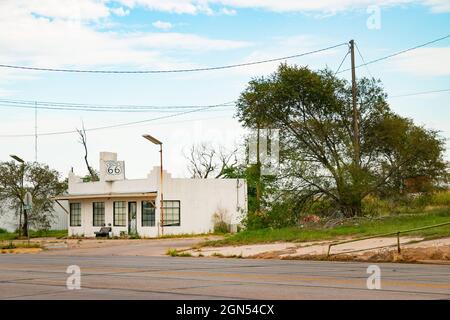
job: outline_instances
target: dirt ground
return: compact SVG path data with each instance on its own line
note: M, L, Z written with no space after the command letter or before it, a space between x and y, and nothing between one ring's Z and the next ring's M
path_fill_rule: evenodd
M324 255L307 255L291 257L284 257L280 259L316 260L345 261L374 262L394 262L417 263L429 263L450 264L450 246L442 246L438 247L418 248L404 248L399 254L396 249L388 249L373 251L368 251L361 254L340 254L327 257Z
M327 257L328 247L331 241L296 243L281 243L239 246L215 247L206 247L194 250L186 251L195 256L207 256L234 257L264 259L305 260L324 260L357 261L398 262L429 262L450 263L450 238L422 241L422 238L412 237L403 237L400 239L401 247L401 254L397 253L397 238L378 238L343 244L332 247L331 256Z
M15 248L13 249L4 249L0 250L0 253L3 254L17 254L26 253L31 254L38 253L42 251L42 248Z
M203 236L201 237L153 239L63 239L49 238L31 239L32 243L40 243L43 248L22 248L1 250L0 253L6 254L15 253L30 253L37 254L42 253L54 255L95 256L165 256L169 249L174 249L187 255L201 257L230 257L264 259L299 260L321 260L354 261L399 262L419 262L450 263L450 238L422 241L422 238L404 237L400 238L401 246L401 253L399 254L396 247L397 238L377 238L333 246L329 257L327 256L328 248L331 241L297 243L289 242L237 246L215 247L205 247L195 248L198 244L206 240L215 240L221 238L216 236Z
M194 246L203 241L220 239L222 237L212 236L203 236L199 237L173 238L147 239L67 239L45 238L37 238L29 240L32 243L39 243L43 249L38 248L8 249L0 252L5 253L44 253L47 255L66 255L89 256L165 256L168 249L186 250ZM25 241L13 241L13 243L22 243Z

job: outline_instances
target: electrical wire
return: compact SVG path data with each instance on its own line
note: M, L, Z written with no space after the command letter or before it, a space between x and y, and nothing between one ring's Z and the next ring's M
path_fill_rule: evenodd
M175 113L170 115L162 116L154 118L143 120L112 125L99 127L89 128L85 131L91 131L107 129L126 126L154 121L169 118L175 117L190 113L207 111L214 108L218 106L233 106L229 104L233 103L235 102L228 102L228 103L212 105L210 106L204 106L198 109ZM449 89L444 89L416 92L406 94L389 96L391 98L405 97L418 95L422 95L434 93L446 92L450 91L450 87ZM42 133L38 134L38 136L44 136L66 134L72 133L76 133L76 130L69 131L62 131ZM33 134L5 134L0 136L0 138L17 137L29 137L36 136ZM192 121L196 121L195 120L185 120L179 122ZM219 110L222 111L229 111L227 110ZM88 103L83 105L89 105Z
M91 128L86 128L85 131L95 131L107 129L117 128L144 123L150 122L163 119L179 116L196 112L205 111L212 107L204 107L206 108L180 112L169 115L157 117L149 119L135 121L131 122L119 123L119 124L103 126ZM68 130L66 131L61 131L49 132L39 133L38 136L49 136L76 133L79 131L75 130ZM34 137L36 134L12 134L8 135L0 135L0 138L17 137Z
M393 53L386 56L381 57L359 65L354 68L358 68L381 61L400 55L404 53L418 49L434 43L450 38L450 34L439 38L410 48ZM342 70L338 73L341 73L346 72L351 70L351 68L347 68L349 69Z
M367 71L371 78L374 78L362 54L359 48L357 43L355 43L357 50L358 53L363 62L364 66L365 66Z
M350 48L349 48L346 54L342 60L339 66L334 75L336 75L339 71L345 61L347 57L350 53Z
M64 107L40 105L36 104L35 106L26 104L25 105L19 104L12 104L4 103L0 100L0 107L11 108L37 109L49 110L68 111L94 112L115 113L147 113L151 112L156 113L161 113L174 112L173 110L160 108L154 109L128 109L122 108L118 109L112 108L102 108L92 107L88 108L76 107L64 106ZM207 107L212 109L211 111L216 111L233 106L235 104L219 104L221 105L201 106L184 107L181 109L188 109L193 110L205 108Z
M232 105L236 102L232 101L218 104L206 105L170 105L164 106L158 105L148 105L116 104L118 105L110 104L102 104L82 103L60 102L54 102L31 100L0 99L0 103L10 104L17 105L42 106L53 107L70 108L103 109L107 110L111 109L116 110L130 110L135 109L139 110L178 109L189 109L209 107L216 107Z
M308 55L318 53L339 47L348 44L346 43L339 44L320 49L294 55L251 62L245 63L227 65L211 67L184 69L160 70L92 70L70 69L63 69L39 67L31 67L15 65L0 64L0 68L6 68L27 70L40 71L57 72L80 73L114 74L144 74L167 73L179 73L190 72L209 71L242 67L266 63L285 60L302 57Z
M433 90L420 92L405 94L399 95L389 96L390 98L407 97L412 96L423 95L435 93L449 92L450 91L450 87L449 89Z

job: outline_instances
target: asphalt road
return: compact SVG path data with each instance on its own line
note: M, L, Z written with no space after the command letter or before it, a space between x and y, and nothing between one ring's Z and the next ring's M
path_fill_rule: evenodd
M39 255L12 255L2 254L0 258L0 299L7 299L450 299L450 266L438 265L403 264L379 264L381 271L381 290L369 290L366 286L368 263L294 261L242 259L126 256L74 256L37 254ZM67 290L66 281L69 276L66 272L68 265L78 265L81 270L81 290Z

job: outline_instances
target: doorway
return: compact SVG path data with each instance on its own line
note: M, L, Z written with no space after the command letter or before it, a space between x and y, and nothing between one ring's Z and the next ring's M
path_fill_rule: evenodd
M128 202L128 233L131 234L136 234L137 232L137 203L135 202Z

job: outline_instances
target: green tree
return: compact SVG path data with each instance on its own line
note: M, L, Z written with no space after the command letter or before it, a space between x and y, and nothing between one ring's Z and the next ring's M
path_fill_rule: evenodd
M67 181L61 181L60 175L57 171L50 169L46 164L34 163L29 162L22 165L19 165L14 162L0 162L0 202L6 203L9 208L15 210L18 216L20 215L26 192L30 192L33 199L33 205L32 210L26 210L23 214L23 220L19 228L24 236L27 236L28 225L38 228L47 228L53 217L53 208L54 202L53 197L63 194L67 188ZM22 189L22 177L24 184Z
M415 125L409 120L394 114L386 101L386 95L379 81L364 78L357 81L357 100L359 112L360 140L361 146L359 164L354 162L354 150L351 85L348 81L338 78L328 70L315 72L305 67L290 66L282 64L276 72L268 77L255 79L250 82L238 101L237 117L245 127L256 129L258 124L266 127L280 129L280 159L282 163L279 177L280 189L294 194L297 202L302 203L317 199L325 199L333 201L338 209L346 216L362 215L361 202L367 195L389 189L398 191L406 178L417 175L426 175L435 180L446 172L447 164L443 161L444 142L437 133Z

